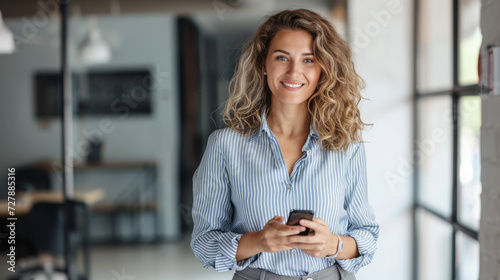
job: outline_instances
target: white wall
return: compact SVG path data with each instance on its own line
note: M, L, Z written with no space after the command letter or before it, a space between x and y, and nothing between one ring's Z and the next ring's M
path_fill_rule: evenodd
M105 133L103 155L105 160L156 160L158 164L157 174L160 211L160 229L162 237L173 240L180 236L180 225L178 205L178 171L179 125L177 90L176 35L175 17L168 15L149 15L100 16L98 24L106 41L112 45L112 62L93 69L147 68L151 70L157 86L153 87L152 97L153 113L148 116L136 116L130 115L122 120L117 116L76 117L74 121L74 146L88 139L82 134L83 129L89 131L99 128L99 122L104 118L109 118L115 128L111 133ZM0 125L2 129L0 167L4 170L9 167L32 162L42 159L57 160L61 159L61 127L59 119L41 123L34 118L34 93L32 79L35 71L44 70L58 71L59 67L58 23L53 19L49 19L46 23L25 19L10 19L5 22L12 32L29 40L18 45L17 54L0 56ZM90 172L75 175L76 188L102 187L107 192L106 200L113 199L125 185L136 179L140 174L136 172ZM80 41L87 26L85 18L70 18L70 43L71 65L74 70L79 68L75 59L75 47ZM102 231L106 224L95 224L93 229ZM151 229L151 224L146 224L147 228ZM59 181L55 180L56 188Z
M481 216L479 236L480 248L480 280L500 279L500 183L500 110L500 95L495 96L483 96L482 105L481 150L481 181L482 185L481 202ZM498 27L500 23L500 1L483 0L481 10L481 29L483 36L483 40L481 48L482 58L481 85L487 85L487 55L486 47L491 44L500 44L500 31Z
M405 160L411 162L412 144L412 60L412 1L408 0L350 0L348 9L350 44L353 50L356 69L365 81L367 86L362 95L371 101L363 100L360 108L363 120L375 125L363 133L364 140L370 142L366 144L368 170L369 198L381 227L378 250L371 264L361 269L357 275L357 279L411 279L412 249L411 211L412 197L412 172L403 167ZM387 178L398 178L391 181Z
M500 236L500 189L499 185L500 177L500 112L498 109L500 105L500 96L487 96L482 102L481 154L481 178L482 183L481 204L481 216L479 236L480 246L480 280L499 279L500 275L500 244L499 240Z

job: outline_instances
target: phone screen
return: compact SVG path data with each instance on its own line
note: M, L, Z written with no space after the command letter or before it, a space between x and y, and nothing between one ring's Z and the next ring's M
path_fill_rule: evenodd
M313 220L314 214L314 212L310 210L292 210L289 215L288 222L287 220L287 225L299 225L299 221L302 219ZM304 236L304 235L308 235L310 229L306 227L306 230L297 234Z

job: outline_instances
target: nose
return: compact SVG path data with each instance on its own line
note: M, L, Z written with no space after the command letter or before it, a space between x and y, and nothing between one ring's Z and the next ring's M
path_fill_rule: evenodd
M293 62L288 65L290 65L288 71L288 75L294 77L299 76L301 72L301 70L302 72L300 63L296 61L291 61Z

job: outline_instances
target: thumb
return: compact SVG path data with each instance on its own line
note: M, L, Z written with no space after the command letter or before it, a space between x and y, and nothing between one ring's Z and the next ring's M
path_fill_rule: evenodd
M274 216L274 218L268 221L270 222L267 223L278 223L282 222L282 221L284 218L280 216Z

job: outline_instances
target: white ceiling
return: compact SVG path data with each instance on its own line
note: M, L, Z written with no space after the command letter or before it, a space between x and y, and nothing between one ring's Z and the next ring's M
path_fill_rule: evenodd
M123 14L140 13L169 13L193 18L203 32L226 32L231 33L243 30L252 31L266 16L283 9L308 8L326 16L330 15L333 4L340 0L143 0L139 1L135 0L71 0L68 9L70 16L76 16L96 14L114 14L119 13ZM0 1L0 10L5 18L14 17L31 17L40 10L38 1L28 0L17 0L15 1Z
M264 20L266 16L281 10L286 9L307 8L328 17L331 12L331 1L326 0L229 0L235 4L231 5L224 4L222 0L218 1L212 1L213 5L211 10L201 10L197 11L193 10L191 16L205 32L213 33L223 31L231 33L241 30L253 30Z

